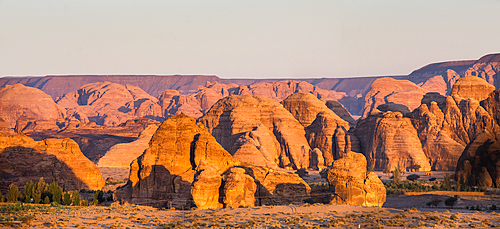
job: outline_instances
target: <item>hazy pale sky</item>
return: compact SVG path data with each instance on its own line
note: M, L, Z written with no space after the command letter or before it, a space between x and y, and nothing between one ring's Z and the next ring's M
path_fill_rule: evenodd
M428 63L451 60L477 59L486 54L500 52L500 0L412 0L370 0L362 1L356 0L266 1L208 0L198 1L182 0L176 1L154 0L142 1L120 0L115 1L89 0L80 1L66 0L0 0L0 76L91 74L213 74L223 78L308 78L406 74Z

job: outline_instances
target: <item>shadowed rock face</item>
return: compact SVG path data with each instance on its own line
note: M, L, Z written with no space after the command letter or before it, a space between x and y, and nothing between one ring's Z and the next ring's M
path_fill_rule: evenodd
M67 113L70 118L74 116L78 120L88 120L101 125L112 126L118 125L130 119L144 117L155 119L161 119L162 116L160 107L156 98L151 96L138 87L129 85L125 85L107 82L99 82L82 86L78 91L66 94L56 100L57 104L67 109Z
M139 204L145 204L159 206L168 206L169 202L176 208L189 208L193 205L191 193L191 185L194 180L195 173L202 160L206 161L214 170L219 175L225 171L235 163L230 154L220 146L212 136L204 129L197 126L194 118L183 115L177 115L171 117L160 126L151 139L149 146L141 156L132 162L128 184L122 189L117 190L116 198L130 201Z
M359 121L355 133L359 139L364 153L369 163L374 169L381 170L388 166L391 170L398 167L402 169L413 168L414 165L420 165L422 171L429 171L431 168L428 159L424 153L416 131L411 122L410 118L405 118L400 112L387 112L383 113L375 109L373 109L369 117Z
M335 161L332 166L328 171L328 181L332 191L335 193L332 203L367 206L382 206L386 199L386 190L384 185L376 175L374 172L367 173L366 167L367 163L363 154L351 152L347 152L341 159Z
M264 161L278 161L280 167L309 168L309 154L310 148L305 137L305 132L303 127L282 105L275 101L267 98L247 96L230 96L220 100L202 117L197 121L201 124L211 133L224 148L234 155L238 149L235 145L240 146L244 146L239 139L250 132L259 130L259 126L266 128L269 132L263 131L257 135L264 139L259 142L262 154L265 155ZM274 137L281 147L277 149L273 140L268 137ZM252 164L252 161L241 161ZM269 136L270 131L273 136Z
M7 85L4 87L0 88L0 118L2 119L13 129L16 125L16 121L21 117L39 120L62 119L65 111L54 102L51 97L40 90L35 88L25 86L21 84L16 84L14 85Z
M482 57L474 63L472 67L471 67L465 71L464 75L471 75L479 77L485 80L490 84L496 87L500 87L500 79L498 79L500 70L500 54L490 54Z
M104 185L104 179L96 166L82 154L76 142L70 139L46 139L42 141L36 141L24 135L7 135L0 133L0 187L7 188L9 184L14 183L21 188L26 182L39 180L42 176L46 182L57 182L65 191L82 189L95 190L101 189Z

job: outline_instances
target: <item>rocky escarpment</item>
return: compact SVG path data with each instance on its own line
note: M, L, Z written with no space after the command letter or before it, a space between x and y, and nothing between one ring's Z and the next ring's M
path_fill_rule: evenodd
M110 126L116 126L130 119L145 117L154 119L158 119L162 117L161 110L156 98L151 96L138 87L129 85L125 85L107 82L101 82L84 85L78 91L66 94L61 97L56 99L57 104L66 109L69 118L73 117L82 122L94 122L101 125Z
M42 141L36 141L24 135L7 135L0 133L0 186L5 194L5 190L12 182L20 187L31 180L35 181L43 177L46 182L57 182L65 191L82 189L95 190L101 189L104 185L104 179L96 166L82 154L78 145L72 139L46 139Z
M304 127L306 131L306 137L312 149L317 148L322 152L326 166L331 166L334 160L340 158L345 151L345 138L341 141L344 145L344 147L340 147L335 136L341 134L345 136L350 127L349 128L349 123L342 119L325 105L325 103L321 101L311 94L305 93L295 93L290 96L281 102L284 108L288 110ZM318 165L311 165L314 167Z
M490 84L495 86L496 88L500 87L500 79L498 79L500 70L500 54L490 54L482 57L478 60L469 68L465 71L464 75L471 75L479 77L485 80Z
M303 126L279 103L271 99L261 97L243 96L235 96L233 95L220 100L202 117L197 121L201 124L215 137L220 144L238 159L249 164L257 163L252 160L246 160L242 157L238 157L237 151L244 146L250 150L242 154L246 155L252 154L261 159L259 163L274 163L279 166L299 169L309 167L309 157L310 147L305 137L305 132ZM253 149L251 144L255 144Z
M13 85L7 85L4 87L0 88L0 118L4 120L8 124L10 128L14 128L16 126L16 122L20 117L40 120L50 120L63 119L64 117L65 111L53 101L51 97L39 89L25 86L21 84L17 84Z
M371 85L370 91L366 94L365 98L365 103L362 118L366 118L372 109L377 108L379 105L391 102L395 104L400 104L406 106L411 111L419 106L423 97L427 92L426 90L416 85L412 82L407 80L397 80L390 78L386 77L375 80Z
M360 153L348 152L340 159L335 161L332 166L328 171L328 180L330 189L334 194L332 203L339 204L343 204L367 206L382 206L386 199L386 190L384 185L374 172L367 173L367 163L365 157Z
M392 170L398 167L401 169L413 169L415 165L419 165L422 171L427 171L431 169L428 159L424 153L416 131L411 122L410 118L403 117L402 113L396 112L384 112L374 109L367 118L359 121L355 131L356 136L359 138L360 143L368 164L377 170L382 170L387 167Z

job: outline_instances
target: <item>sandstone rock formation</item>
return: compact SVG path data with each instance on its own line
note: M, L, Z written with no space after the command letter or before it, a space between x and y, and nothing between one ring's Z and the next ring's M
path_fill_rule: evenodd
M478 77L474 76L465 76L465 77L458 79L455 84L454 83L451 92L451 96L458 96L462 98L467 99L471 98L476 100L481 101L487 98L489 94L495 90L495 87L484 80Z
M95 190L101 189L104 185L104 180L98 168L82 154L76 142L70 139L46 139L42 141L36 141L24 135L7 135L0 133L0 187L7 188L9 184L14 183L21 188L26 182L39 180L42 176L46 182L57 182L66 191L84 189Z
M326 102L325 105L337 115L345 121L347 121L351 127L354 127L356 122L349 112L340 102L332 100L330 100Z
M115 198L129 201L133 203L137 203L158 206L172 206L176 208L189 208L193 206L191 192L191 188L197 168L203 160L210 165L217 174L221 174L234 164L232 156L217 143L215 139L205 130L196 125L194 118L183 115L177 115L171 117L162 123L149 142L149 146L141 156L132 162L130 172L129 181L126 186L115 193ZM203 178L203 175L200 179L210 179L210 176Z
M207 82L204 87L199 86L196 93L189 95L181 95L177 90L167 90L163 92L159 99L161 108L163 112L163 117L168 117L172 115L183 113L193 117L200 117L214 104L220 99L232 95L246 95L270 98L276 101L280 101L292 94L299 92L310 93L319 98L337 100L346 96L345 93L336 92L332 90L325 90L312 85L306 82L301 81L287 80L288 81L266 82L257 83L246 86L234 84L226 84L215 82Z
M15 133L14 129L12 129L1 117L0 119L0 133L9 134L13 134Z
M334 134L338 131L342 131L344 135L350 129L349 124L338 116L321 101L311 94L303 93L296 93L291 95L286 99L282 101L283 106L305 127L306 133L306 137L309 143L312 148L318 148L323 154L325 165L330 166L333 162L333 160L338 159L345 150L339 148ZM317 167L317 165L312 165L312 167Z
M28 87L21 84L16 84L14 85L7 85L1 88L0 89L0 118L4 120L8 124L10 128L14 128L18 119L22 117L38 120L60 119L64 118L64 110L53 101L51 97L40 90L32 87Z
M410 109L411 111L419 106L421 101L423 97L427 92L426 90L416 85L410 81L406 80L397 80L390 78L386 77L375 80L371 85L370 91L366 94L365 99L365 103L362 118L366 118L371 110L375 108L384 103L391 102L398 104L404 105Z
M245 166L245 169L248 174L254 178L257 184L256 199L257 205L275 205L298 204L302 204L304 200L310 197L311 189L307 183L295 173L284 171L279 169L277 170L264 167L250 166Z
M359 138L364 154L369 164L377 170L383 170L386 166L392 170L398 167L401 169L411 169L415 165L420 165L422 171L429 171L431 168L428 159L424 153L416 131L411 122L410 118L405 118L400 112L380 112L375 108L367 118L359 121L355 131L356 136Z
M367 173L367 163L365 158L362 153L348 152L340 159L335 161L332 166L328 171L328 180L331 191L335 194L332 202L338 204L342 204L368 206L382 206L386 199L386 190L384 185L374 172Z
M224 207L236 208L239 207L251 207L255 206L255 195L257 187L253 178L245 173L245 169L241 168L234 167L230 169L228 174L224 176L224 182L222 190L224 197L223 199Z
M138 139L132 142L128 143L122 143L114 145L107 151L103 157L99 159L98 164L97 162L98 167L126 168L129 169L131 162L142 154L144 150L148 148L148 144L152 136L156 131L159 126L153 125L148 126L145 130L141 132Z
M499 77L500 67L500 54L490 54L482 57L473 64L470 68L465 71L464 75L471 75L479 77L485 80L490 84L496 87L500 87L500 81Z
M264 158L260 161L274 162L278 161L280 167L309 168L309 154L310 148L305 137L305 133L304 129L296 119L276 101L267 98L247 96L235 96L233 95L220 100L202 117L198 121L201 125L202 123L224 148L234 155L239 148L235 146L245 146L240 139L243 136L252 131L259 130L259 126L265 127L268 131L263 131L253 134L258 135L253 139L263 139L256 148L260 151ZM274 141L268 137L273 137L278 141L281 147L277 149ZM251 164L256 160L252 159L251 161L243 161Z
M56 100L57 104L67 109L67 114L75 116L75 119L84 120L88 119L91 122L95 122L100 125L113 126L119 125L129 119L144 117L156 119L162 117L161 110L156 98L151 96L138 87L129 85L123 85L107 82L100 82L83 85L78 91L66 94Z
M408 76L408 79L424 89L431 92L436 92L442 95L446 95L450 94L452 86L461 76L464 72L474 64L475 60L468 60L464 61L452 61L436 63L432 63L414 71Z

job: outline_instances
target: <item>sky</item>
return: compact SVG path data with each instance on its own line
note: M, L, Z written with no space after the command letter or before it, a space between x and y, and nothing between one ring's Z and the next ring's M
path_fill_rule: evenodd
M197 74L216 75L222 78L303 78L404 75L432 62L477 59L486 54L500 52L500 0L404 0L347 0L275 1L205 0L201 1L181 0L177 1L157 0L138 1L126 0L87 0L83 1L65 0L0 0L0 76L26 76L95 74L104 75L121 74L132 75L141 74L167 75L176 74L193 75Z

